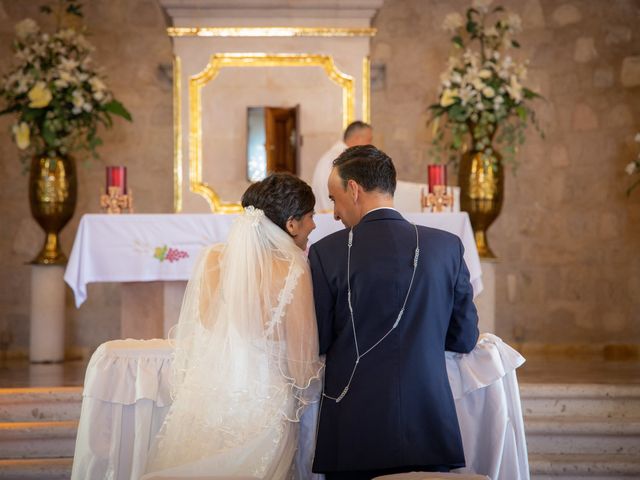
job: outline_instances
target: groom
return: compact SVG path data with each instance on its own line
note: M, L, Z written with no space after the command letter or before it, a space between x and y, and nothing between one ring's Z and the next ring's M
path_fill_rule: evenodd
M462 244L458 237L443 231L411 224L392 207L397 175L391 158L371 145L350 147L335 160L328 183L330 197L334 203L334 216L348 228L328 236L311 246L309 257L312 272L321 354L326 354L325 387L321 406L313 471L326 474L327 480L347 479L351 480L368 479L381 475L413 471L443 471L464 466L464 456L454 403L447 376L444 351L469 352L474 348L478 335L476 311Z

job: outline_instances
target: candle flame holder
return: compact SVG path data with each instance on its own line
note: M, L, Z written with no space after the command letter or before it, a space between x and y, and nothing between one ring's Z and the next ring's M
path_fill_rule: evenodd
M104 194L100 195L100 205L103 213L113 214L128 213L133 213L133 196L132 189L128 189L128 194L122 194L121 188L116 186L110 186L108 189L108 194Z
M432 188L432 192L425 195L423 188L421 194L421 210L424 212L426 208L430 212L439 213L445 211L452 211L454 203L453 195L448 190L446 185L434 185Z

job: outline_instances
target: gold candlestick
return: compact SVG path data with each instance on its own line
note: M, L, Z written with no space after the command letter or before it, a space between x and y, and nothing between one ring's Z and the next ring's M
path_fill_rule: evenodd
M451 212L453 205L453 196L451 193L447 193L447 185L435 185L433 188L433 192L426 195L424 195L424 189L421 195L421 202L422 212L426 207L431 212L435 212L437 213L442 212L446 209Z
M124 212L129 213L133 213L133 200L132 189L128 189L128 194L121 194L121 188L116 186L110 186L108 189L108 194L102 194L100 197L100 204L102 211L111 214L119 214Z

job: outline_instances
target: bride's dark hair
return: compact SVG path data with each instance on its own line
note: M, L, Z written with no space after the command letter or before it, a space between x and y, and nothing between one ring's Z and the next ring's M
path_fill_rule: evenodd
M244 192L241 201L243 207L252 206L263 211L269 219L287 233L286 223L289 218L299 219L304 215L313 210L315 205L315 197L310 186L299 178L289 173L273 173L261 181L254 183Z

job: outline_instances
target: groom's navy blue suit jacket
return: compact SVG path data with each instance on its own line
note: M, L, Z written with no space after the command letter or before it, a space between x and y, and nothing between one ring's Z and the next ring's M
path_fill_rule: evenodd
M340 403L324 398L321 408L313 472L329 472L382 469L407 466L448 465L453 468L464 466L464 456L454 403L446 371L444 350L469 353L478 339L477 316L468 270L463 258L464 249L459 237L440 230L418 226L420 254L415 278L402 320L389 336L361 360L348 392ZM361 354L381 338L395 322L411 280L416 239L414 227L395 210L381 209L368 213L353 230L353 243L351 255L351 286L356 332ZM309 256L313 280L321 354L326 354L325 393L337 398L349 380L356 357L353 333L347 301L347 246L349 229L328 236L311 246Z

